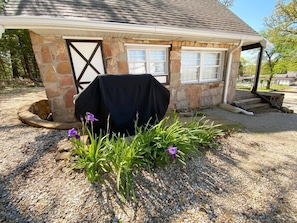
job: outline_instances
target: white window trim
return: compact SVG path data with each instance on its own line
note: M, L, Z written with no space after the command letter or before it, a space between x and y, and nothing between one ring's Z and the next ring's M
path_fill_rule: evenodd
M181 52L185 52L200 53L201 57L200 59L201 61L199 66L198 66L200 70L199 75L197 80L182 80L181 78L181 83L184 84L203 83L217 82L222 80L223 74L224 62L225 56L225 52L229 49L225 48L215 48L189 47L182 47L182 48ZM201 70L203 70L203 66L201 66L203 59L205 53L210 53L219 53L220 55L220 63L218 73L218 77L214 79L201 79ZM182 66L181 69L182 71Z
M127 49L132 48L136 48L136 49L141 47L144 48L169 48L172 46L168 45L152 44L140 44L128 43L123 44L129 48Z
M172 45L167 45L149 44L140 44L126 43L124 44L127 48L128 67L129 71L130 69L129 65L130 61L128 50L145 50L146 57L145 66L146 64L146 69L150 74L150 62L149 51L164 49L165 51L165 69L164 73L156 73L152 74L153 76L158 77L166 76L166 82L162 84L168 84L169 80L169 49L171 46Z
M227 51L230 49L226 48L214 48L198 47L194 47L182 46L181 50L184 51Z

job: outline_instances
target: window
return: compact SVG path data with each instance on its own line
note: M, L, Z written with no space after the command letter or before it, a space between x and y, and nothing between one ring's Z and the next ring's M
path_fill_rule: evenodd
M127 44L128 46L128 56L129 74L151 74L161 83L168 83L168 47L170 46L165 45L159 46L161 45L142 45L130 44L132 45Z
M183 50L181 54L181 80L183 83L204 82L209 82L221 80L222 67L223 63L224 56L223 51L213 50L208 51L194 50Z

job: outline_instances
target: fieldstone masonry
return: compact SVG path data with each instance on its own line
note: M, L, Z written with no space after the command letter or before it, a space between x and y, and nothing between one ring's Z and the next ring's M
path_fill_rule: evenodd
M52 36L40 36L32 32L30 32L31 41L35 55L40 71L41 77L43 82L50 106L54 121L61 122L72 122L76 121L74 116L74 112L73 95L76 94L76 90L73 76L69 59L68 52L65 40L60 37Z
M182 46L221 48L232 48L232 45L224 44L214 44L184 41L167 41L145 40L139 40L119 38L104 38L102 42L104 64L106 69L107 74L129 74L128 68L127 49L126 43L151 44L171 45L169 56L169 85L167 87L170 91L171 95L169 109L183 110L207 107L219 104L222 100L223 95L224 81L208 83L190 84L181 84L180 79L181 57L181 50ZM62 37L52 36L40 36L32 32L30 34L34 52L40 69L42 79L53 115L54 121L72 122L75 121L74 112L73 95L77 93L74 80L72 73L66 42ZM240 57L239 49L233 56L233 60L229 86L228 101L232 100L235 93L235 87Z
M238 76L238 71L240 63L240 55L241 51L240 50L236 50L233 54L233 58L231 68L231 73L229 83L229 90L227 99L228 103L231 103L235 95L236 89L236 83Z

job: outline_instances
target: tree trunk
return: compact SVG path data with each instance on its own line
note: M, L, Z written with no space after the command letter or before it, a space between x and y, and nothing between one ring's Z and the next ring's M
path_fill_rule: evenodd
M267 81L266 89L269 90L271 86L272 78L273 80L273 74L270 74L270 75Z
M19 70L17 65L15 53L14 54L13 50L10 51L11 60L11 64L12 68L13 78L19 78L20 76Z
M31 69L29 65L29 60L27 55L25 51L24 50L24 45L22 41L22 37L18 35L17 37L18 37L19 44L21 49L23 66L24 71L26 75L30 80L35 81L34 77L33 77Z
M270 72L269 79L268 77L266 89L269 90L271 86L271 84L273 77L273 72L274 64L272 60L272 55L269 55L266 51L266 53L268 57L268 61Z
M0 78L1 79L7 79L9 75L8 74L6 70L4 61L3 60L1 56L0 58L0 62L1 66L0 75L1 73Z

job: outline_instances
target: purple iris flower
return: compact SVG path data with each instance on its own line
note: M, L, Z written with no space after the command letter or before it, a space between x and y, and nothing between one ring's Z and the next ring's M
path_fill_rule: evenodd
M78 139L81 137L77 134L79 133L73 128L72 127L69 131L68 129L68 140L72 138L74 138Z
M86 112L86 118L87 122L90 121L91 122L98 121L98 119L97 119L93 116L95 115L89 112Z
M177 147L170 147L165 151L168 152L171 156L174 161L176 158L176 153L178 149Z

